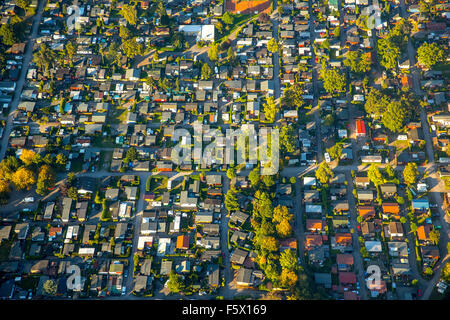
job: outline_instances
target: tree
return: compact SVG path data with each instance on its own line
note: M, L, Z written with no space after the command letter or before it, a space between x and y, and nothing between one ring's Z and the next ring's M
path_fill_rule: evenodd
M275 184L274 176L270 175L265 175L262 177L262 181L264 185L268 188L269 188Z
M16 5L21 8L24 9L26 9L30 4L30 0L15 0Z
M50 67L54 65L56 60L57 55L55 51L51 50L44 42L40 47L39 51L36 52L33 57L33 61L42 72L43 70L46 74L47 73Z
M375 118L379 118L382 114L383 115L389 103L389 98L378 90L373 88L372 88L368 95L364 106L366 112L375 116Z
M69 188L68 193L68 197L69 197L75 201L79 200L78 199L78 189L74 186L73 186Z
M260 246L261 250L265 250L271 252L277 251L278 249L278 243L276 239L272 236L268 236L264 237L260 244Z
M413 162L411 162L406 165L404 171L403 169L403 174L404 182L409 185L414 184L416 181L419 174L417 167L417 164Z
M132 25L136 25L138 20L137 15L137 11L135 6L124 4L122 7L120 14L124 17L127 22Z
M298 277L295 272L285 269L283 269L281 273L280 280L283 287L293 288L297 282L298 281Z
M378 186L384 183L384 180L382 176L381 172L379 168L376 164L372 163L369 168L368 171L368 177L371 182L374 183L375 186Z
M296 183L296 179L293 175L291 178L290 176L290 182L291 184L295 184Z
M248 177L252 187L256 187L260 180L260 176L259 169L256 167L250 172Z
M204 63L201 70L201 78L204 79L210 79L213 73L212 69L210 67L207 63Z
M167 286L170 292L173 293L177 293L183 290L184 286L183 281L180 275L177 275L174 270L171 270L170 274L169 275L169 279L167 283Z
M119 35L122 40L123 41L131 38L132 37L132 33L130 29L128 27L124 26L120 26L119 31Z
M55 281L51 280L48 280L44 282L43 287L44 292L48 295L55 296L57 292L57 285Z
M387 164L384 169L384 171L388 178L391 179L395 177L395 172L393 168L390 164Z
M220 21L218 22L217 22L215 26L219 34L222 34L223 30L223 25Z
M283 220L283 221L276 225L276 229L279 236L283 238L289 237L292 233L292 227L288 221L287 220Z
M22 152L21 156L20 154L20 159L25 165L26 166L30 166L33 162L36 153L32 150L28 149L23 149Z
M56 165L61 166L65 166L67 163L67 159L68 161L67 157L62 154L58 154L56 157L55 161Z
M342 144L338 143L333 146L334 147L328 148L326 150L329 154L332 159L340 159L341 155L342 155L342 151L343 147Z
M210 60L214 62L218 60L219 52L218 44L212 44L209 49L208 52L208 56Z
M416 232L417 231L417 227L416 223L412 222L410 224L410 229L412 233Z
M340 72L335 68L330 68L332 69L325 69L321 75L323 79L323 81L324 89L329 93L333 94L345 92L346 88L346 78L345 74Z
M240 206L237 200L236 193L237 193L234 187L231 187L227 192L224 199L226 210L227 208L228 212L236 211L240 209Z
M400 49L397 44L394 43L391 38L383 38L378 41L377 51L379 59L381 65L388 70L391 69L395 69L397 66L397 62L400 55Z
M429 236L430 240L434 243L433 244L437 245L439 242L440 236L440 232L438 230L434 229L431 232L430 230Z
M36 180L34 174L31 170L24 167L20 167L12 176L12 181L16 188L16 189L20 190L27 189L25 190L30 190L31 186L35 184Z
M71 62L77 51L77 44L71 41L68 41L65 47L65 52L68 58L69 58Z
M295 135L295 130L293 126L282 126L280 129L279 137L279 141L281 149L282 152L289 153L293 153L296 149L297 141Z
M333 172L326 162L322 162L316 171L315 176L319 181L322 184L328 184L331 179L333 178L334 174Z
M223 15L222 20L226 25L232 25L234 22L234 18L228 11Z
M273 215L273 207L272 202L268 196L266 192L258 190L255 194L255 198L253 201L253 213L256 218L260 218L271 219Z
M277 223L279 223L285 220L286 220L289 222L293 220L294 216L289 210L286 206L278 205L278 206L274 208L272 220Z
M360 50L356 50L358 51L349 51L344 61L344 65L351 68L350 69L351 71L357 73L364 73L370 70L371 62L371 60L370 53L364 53Z
M302 106L304 102L303 100L303 96L304 92L303 87L298 83L294 83L296 84L291 85L286 89L283 92L282 98L281 99L281 103L283 106L287 106L289 108L298 108Z
M263 104L264 111L265 117L267 120L267 121L271 122L271 123L275 121L276 115L277 114L279 110L278 106L275 102L273 97L271 96L266 99L266 103Z
M48 190L54 187L56 182L56 176L51 167L47 165L44 165L40 168L38 176L37 188L36 192L41 195L44 195L48 193Z
M11 46L16 43L18 42L18 40L14 32L13 28L11 24L2 24L2 25L0 28L0 36L2 39L2 43L6 46Z
M0 178L0 194L6 194L10 192L10 189L8 181L7 181L2 178Z
M419 63L424 65L428 68L430 68L436 64L445 60L445 53L443 48L438 46L435 42L429 43L425 42L417 49L418 61Z
M333 33L336 38L339 38L340 36L340 28L338 25L336 28L335 26Z
M137 42L135 37L131 39L129 39L122 41L122 48L125 55L129 58L134 58L135 56L142 55L143 53L143 48L142 44Z
M406 117L406 111L404 107L400 101L392 100L387 106L386 110L383 115L382 122L385 127L395 133L400 132L403 128Z
M226 174L228 178L229 179L231 180L236 177L236 171L234 167L230 167L227 169L227 173Z
M125 156L124 162L131 162L137 159L137 152L135 148L134 147L130 147L127 151L126 154L126 158Z
M278 51L279 50L279 46L277 40L275 38L271 38L268 42L267 44L267 48L269 52L274 53Z
M296 269L298 263L297 260L297 255L295 251L290 249L287 249L282 252L281 251L280 260L280 264L282 268L288 270L292 271Z
M227 59L228 63L230 63L234 60L236 56L235 52L231 46L230 46L227 51Z

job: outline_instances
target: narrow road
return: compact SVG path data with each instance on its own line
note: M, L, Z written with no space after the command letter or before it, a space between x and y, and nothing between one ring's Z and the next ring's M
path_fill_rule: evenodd
M5 156L8 145L9 138L13 127L13 117L20 101L20 97L24 86L29 66L32 60L33 54L33 46L38 34L39 25L42 18L43 10L47 1L45 0L40 0L38 6L37 11L33 19L32 30L28 42L27 42L25 54L24 53L22 67L18 81L16 83L16 88L15 92L14 97L11 103L8 117L1 142L0 155L0 162Z
M356 200L353 195L353 179L350 171L346 171L347 189L347 193L350 215L350 228L354 230L352 235L353 245L353 255L356 269L355 272L357 276L358 281L360 285L360 295L362 300L368 300L368 294L364 274L364 266L362 258L360 251L361 247L359 242L357 230L357 219L356 204Z

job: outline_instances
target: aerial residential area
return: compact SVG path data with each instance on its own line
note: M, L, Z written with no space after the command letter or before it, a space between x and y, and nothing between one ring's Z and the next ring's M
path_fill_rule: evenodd
M449 65L450 3L442 0L111 0L0 0L0 300L51 300L74 299L135 300L441 300L450 298L450 124ZM181 153L189 157L176 162Z

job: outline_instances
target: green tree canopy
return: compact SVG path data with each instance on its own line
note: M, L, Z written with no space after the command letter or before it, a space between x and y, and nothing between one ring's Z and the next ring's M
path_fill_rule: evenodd
M417 168L417 164L413 162L411 162L406 165L404 171L403 169L403 174L404 182L409 185L414 184L417 180L417 178L419 174L419 172Z
M269 52L274 53L278 51L279 50L279 46L277 40L275 38L271 38L268 42L267 44L267 48Z
M322 184L328 184L335 174L333 172L326 162L322 162L319 166L315 173L315 176L318 181Z
M121 9L120 13L124 18L130 25L136 25L138 20L136 7L128 4L124 4Z
M393 132L399 132L403 129L407 114L407 111L401 102L399 101L392 100L387 106L386 110L383 115L382 122L385 127Z
M323 80L323 85L325 90L329 93L333 94L345 92L346 88L346 83L347 83L345 74L338 71L338 69L334 68L326 68L321 74L321 76Z
M425 42L418 48L417 52L419 64L420 63L424 65L428 68L430 68L436 64L445 60L445 53L443 48L439 46L434 42L430 43Z
M270 122L274 122L276 118L276 115L278 112L279 111L278 104L276 104L273 97L271 96L267 98L265 103L263 104L264 112L266 120Z
M383 38L378 41L377 51L379 60L381 65L388 70L397 68L397 62L401 52L399 46L393 42L391 38Z

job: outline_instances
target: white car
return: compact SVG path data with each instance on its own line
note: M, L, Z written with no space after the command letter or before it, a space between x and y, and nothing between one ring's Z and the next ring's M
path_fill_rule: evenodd
M126 286L122 287L122 296L125 295L126 291L126 287L124 287Z
M34 202L34 197L27 197L25 198L24 198L23 202L27 203L31 203Z

